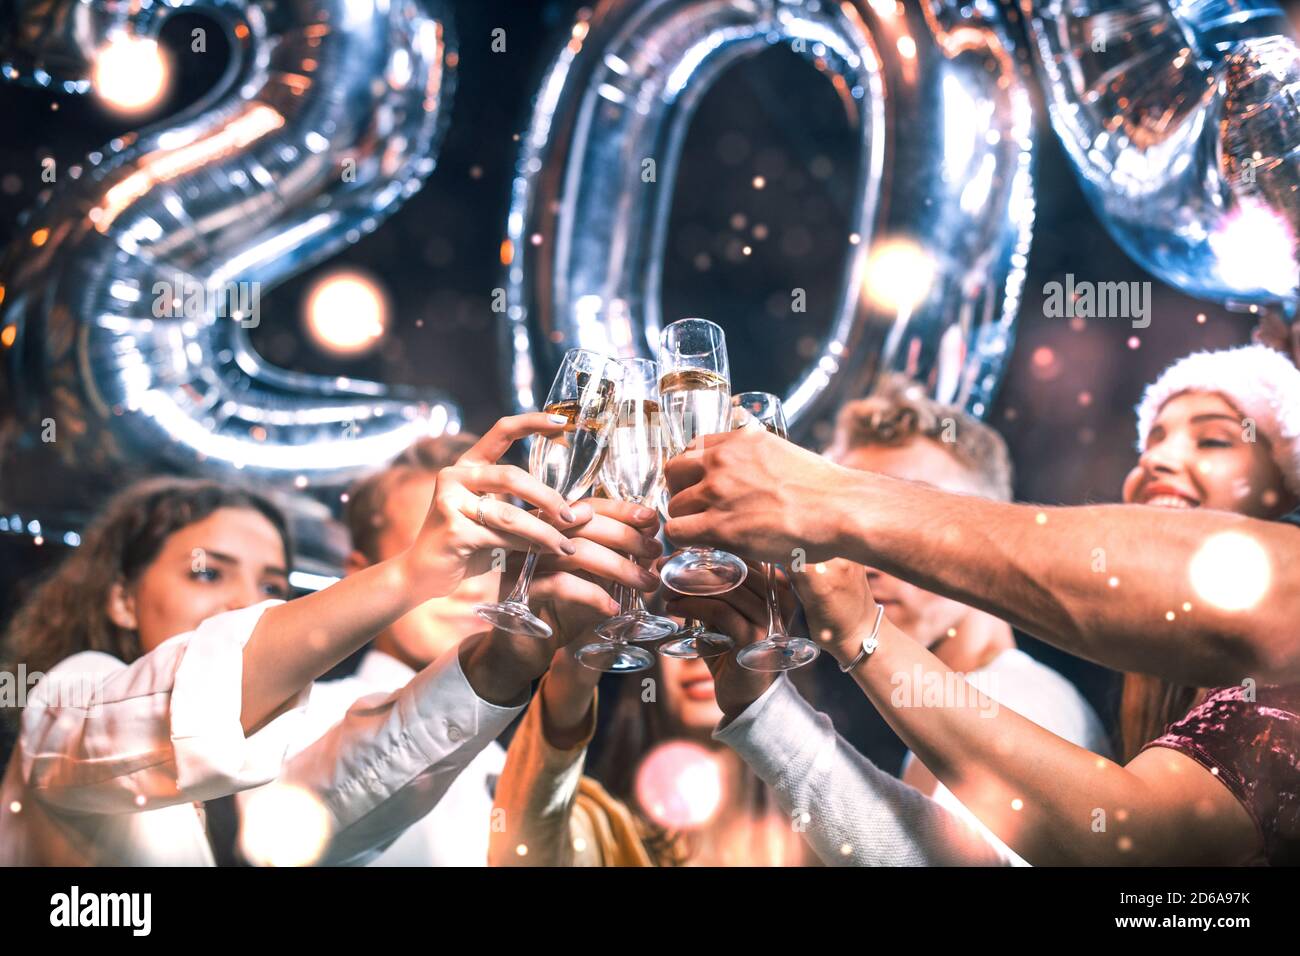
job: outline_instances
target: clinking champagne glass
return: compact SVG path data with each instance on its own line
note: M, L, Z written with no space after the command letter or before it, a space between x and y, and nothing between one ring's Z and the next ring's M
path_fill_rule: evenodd
M670 455L678 455L698 436L729 432L731 415L729 368L724 333L716 324L698 318L687 318L670 324L662 331L659 354L661 402ZM699 596L717 595L732 590L744 580L748 568L740 558L720 549L692 546L675 551L661 569L662 582L680 593Z
M661 492L665 452L658 398L658 365L647 359L629 359L621 362L623 374L613 425L600 471L601 483L612 498L640 504L657 502ZM598 625L594 630L603 640L585 645L575 654L580 662L596 670L625 673L648 669L654 662L654 655L628 642L657 640L675 632L677 626L671 619L652 614L645 608L635 588L619 585L619 613Z
M766 599L769 621L768 633L764 639L741 650L736 656L737 662L745 668L756 671L771 672L789 670L811 663L820 652L816 644L806 638L788 635L784 625L776 592L776 566L765 562L762 567L766 578ZM734 423L736 427L761 427L784 439L789 437L780 398L766 392L744 392L733 397L735 414Z
M660 391L666 437L670 455L680 454L697 436L729 432L731 412L729 368L724 332L715 324L699 318L690 318L671 323L662 332L660 346ZM662 582L682 594L710 596L730 591L743 582L748 569L741 559L717 548L689 547L677 550L660 569ZM735 644L730 637L708 631L694 619L677 636L658 647L661 654L679 658L707 657L727 652Z
M548 414L564 416L568 422L563 432L555 437L535 436L530 452L530 471L534 477L556 491L569 502L579 500L595 480L611 427L622 370L617 361L585 349L571 349L566 354L549 392L544 409ZM553 632L549 626L528 608L528 592L539 555L530 548L516 586L503 602L475 605L477 615L503 630L547 640Z
M708 630L700 620L692 618L686 618L683 626L672 639L661 644L658 649L663 655L683 659L707 658L727 653L734 645L734 640L728 636ZM668 497L666 488L661 487L656 506L662 518L666 521L668 517Z

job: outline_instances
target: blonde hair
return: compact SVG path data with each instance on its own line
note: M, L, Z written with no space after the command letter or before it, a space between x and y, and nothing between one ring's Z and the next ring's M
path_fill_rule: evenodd
M453 464L477 442L477 435L463 434L421 438L411 445L387 467L360 480L349 490L344 512L344 521L349 531L353 548L372 561L378 561L378 539L385 526L384 504L391 492L402 483L420 475L435 475L443 468Z
M837 460L857 448L876 446L898 447L920 437L939 443L960 463L977 477L990 498L1009 502L1012 497L1013 469L1006 443L996 430L956 407L930 399L919 384L899 374L887 374L868 397L849 402L839 412L832 442L826 450L827 456Z

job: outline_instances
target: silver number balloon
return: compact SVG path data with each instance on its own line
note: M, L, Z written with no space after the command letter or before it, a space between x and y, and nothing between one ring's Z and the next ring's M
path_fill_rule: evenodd
M541 85L519 157L507 227L507 304L512 400L518 408L532 408L566 348L581 345L627 356L652 352L661 326L660 285L675 169L688 126L701 96L725 68L776 43L801 53L835 85L860 146L851 221L860 243L846 244L842 285L825 342L783 400L794 434L801 434L845 399L861 394L881 369L904 370L926 381L935 395L985 414L1011 346L1033 223L1031 104L1015 63L1001 8L992 3L796 0L609 0L579 15ZM642 178L650 160L656 165L653 186Z
M1053 124L1094 207L1119 244L1143 267L1191 295L1231 303L1279 303L1292 312L1300 276L1300 110L1300 54L1280 7L1266 0L1042 0L1033 4L1029 26Z
M166 4L20 2L19 49L7 51L6 76L38 82L80 92L95 50L117 31L152 37L175 7L203 8L226 35L234 55L220 87L180 116L113 141L75 179L67 173L24 225L0 267L7 387L2 498L8 511L75 511L132 475L162 468L254 480L270 487L338 487L397 453L419 435L459 428L459 409L442 395L370 382L308 375L272 367L251 349L247 334L257 296L371 232L420 186L433 167L453 95L455 44L449 12L440 0L305 0L267 4L236 0L171 0ZM42 441L43 424L52 421L58 437Z

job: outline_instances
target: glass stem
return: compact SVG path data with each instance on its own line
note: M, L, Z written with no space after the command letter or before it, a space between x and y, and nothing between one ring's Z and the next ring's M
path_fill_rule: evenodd
M507 600L512 603L527 604L529 588L531 584L538 558L538 553L531 548L527 554L521 574L515 586Z
M618 616L623 616L629 613L633 610L633 604L631 596L633 592L631 588L623 584L619 583L615 585L615 591L619 607Z
M767 605L769 620L768 638L780 642L788 638L781 616L776 587L777 583L776 568L774 564L764 562L762 566L766 577Z

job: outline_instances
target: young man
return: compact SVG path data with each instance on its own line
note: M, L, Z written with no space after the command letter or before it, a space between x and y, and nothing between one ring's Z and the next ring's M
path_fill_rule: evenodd
M1010 624L939 594L931 593L877 569L838 561L807 569L800 590L810 622L826 618L818 605L831 603L850 591L841 576L866 574L872 592L891 624L908 634L997 702L1076 744L1098 753L1111 752L1106 732L1093 709L1070 681L1017 648ZM827 458L847 468L918 482L952 493L1009 502L1012 495L1012 469L1005 442L993 429L958 410L927 399L918 387L902 378L890 378L876 394L843 407ZM847 795L817 795L806 778L785 787L790 804L820 818L808 836L817 849L819 833L831 842L831 863L920 863L914 843L905 831L890 836L877 830L868 840L857 824L878 825L878 821L866 821L839 815L827 807ZM766 705L760 720L747 719L744 713L718 731L716 737L739 751L761 774L766 765L778 766L785 756L775 726L782 725L781 706L805 706L792 686L785 686ZM1002 861L1020 865L1024 862L990 832L910 753L904 764L903 780L974 829ZM896 686L899 706L960 706L966 687L930 687L902 673ZM898 782L855 753L860 785L898 796ZM916 800L910 810L895 809L894 819L918 830L943 817ZM760 693L769 682L761 679L749 684Z

